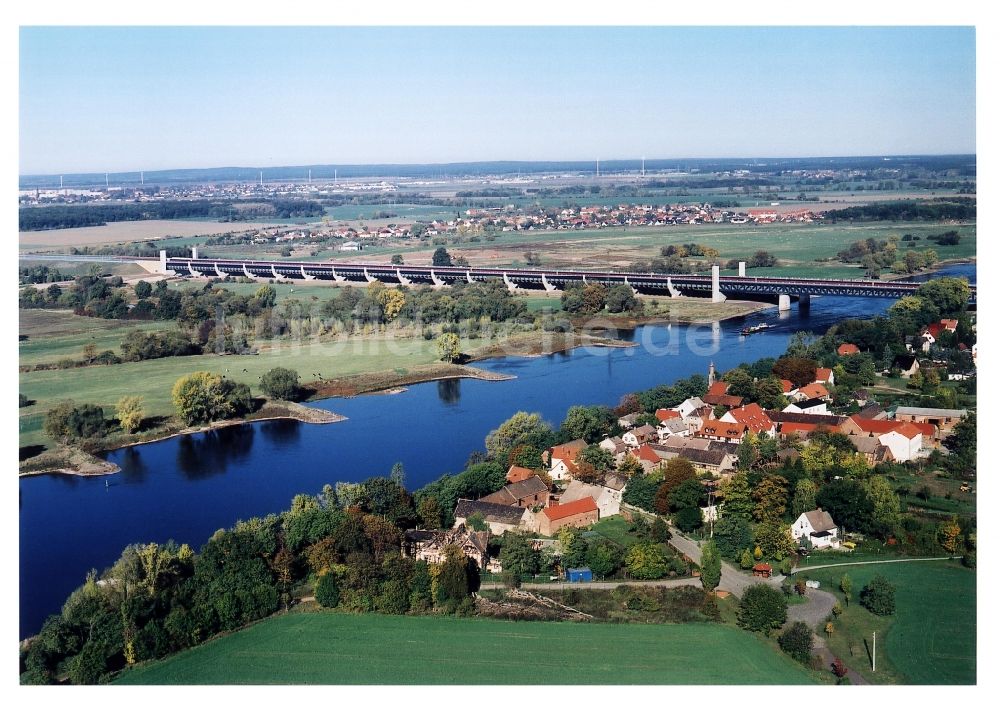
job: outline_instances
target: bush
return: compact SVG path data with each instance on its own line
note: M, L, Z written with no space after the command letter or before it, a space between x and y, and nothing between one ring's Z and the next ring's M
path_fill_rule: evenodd
M199 371L178 379L172 389L172 400L182 420L188 425L203 422L208 422L242 415L250 411L252 404L249 388L246 384L237 383L205 371Z
M804 622L798 621L789 626L778 638L779 646L791 657L804 664L808 664L811 658L812 646L812 632Z
M260 379L261 390L271 398L294 401L300 397L299 375L296 370L280 367L276 367L263 374Z
M738 625L747 630L768 632L772 629L778 628L785 622L787 615L787 602L780 590L763 583L752 584L747 588L741 600L738 615Z
M65 443L94 438L103 436L106 431L106 427L103 408L91 404L75 405L71 402L65 402L48 411L43 425L45 432L55 439Z
M893 614L895 610L895 588L884 576L876 575L862 590L859 597L861 604L873 614L884 616Z
M340 598L339 591L334 574L329 571L319 577L315 589L315 596L317 601L322 607L329 608L336 607L339 603Z

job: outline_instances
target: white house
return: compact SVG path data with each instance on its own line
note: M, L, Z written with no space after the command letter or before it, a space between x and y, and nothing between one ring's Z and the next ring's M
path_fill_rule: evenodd
M838 529L829 513L819 509L802 513L791 526L790 531L792 537L798 544L804 535L814 548L839 548L840 542L837 536Z
M682 419L677 418L661 422L657 428L658 437L661 442L672 436L688 437L691 433L691 427Z
M601 441L598 446L602 449L612 454L616 465L620 464L628 451L628 447L620 437L608 437Z
M650 425L644 425L624 433L622 437L623 442L631 448L635 448L651 440L656 436L657 430Z
M681 415L682 418L686 418L693 412L705 406L705 404L700 397L692 397L684 401L673 409L677 410Z
M805 400L787 405L782 411L788 413L826 415L830 415L826 401L818 398Z
M878 437L879 443L887 447L891 452L895 461L909 461L916 458L922 446L922 432L911 423L907 422Z

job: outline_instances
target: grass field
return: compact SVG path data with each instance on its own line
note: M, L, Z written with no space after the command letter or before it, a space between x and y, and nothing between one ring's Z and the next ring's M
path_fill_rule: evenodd
M50 249L130 242L162 238L167 236L186 237L197 235L211 235L253 229L265 226L274 226L274 223L251 222L243 223L223 223L213 220L144 220L136 221L111 222L106 225L52 230L19 232L18 242L21 249Z
M827 642L833 652L844 659L847 665L875 683L942 684L976 684L976 574L955 561L933 561L839 567L810 571L808 576L821 582L821 588L835 593L844 604L838 585L842 575L849 575L853 584L852 602L835 624L835 632ZM868 612L857 601L861 589L876 573L886 576L896 587L896 614L883 619ZM868 652L873 630L876 634L876 672L872 674Z
M670 625L617 625L544 622L513 622L487 619L348 615L319 612L287 615L258 623L253 627L123 674L118 683L133 684L744 684L804 684L813 682L806 670L750 634L724 625L700 624Z
M169 328L171 324L152 322L127 322L77 316L68 311L46 310L20 310L19 333L28 336L28 340L19 343L19 364L23 366L54 362L64 358L80 359L85 345L92 342L99 351L112 350L118 353L123 335L133 329L152 331Z

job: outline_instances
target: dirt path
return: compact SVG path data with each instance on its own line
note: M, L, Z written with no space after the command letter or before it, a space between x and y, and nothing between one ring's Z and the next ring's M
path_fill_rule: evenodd
M792 574L806 571L836 567L850 566L873 565L892 563L898 563L947 560L956 559L958 556L947 556L943 557L911 558L850 562L827 564L802 567L793 569Z

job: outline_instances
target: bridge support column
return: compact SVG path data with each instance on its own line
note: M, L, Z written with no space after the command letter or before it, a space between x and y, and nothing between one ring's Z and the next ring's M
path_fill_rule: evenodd
M470 283L474 283L474 279L472 278L471 273L470 271L467 271L466 276L467 282ZM506 279L506 275L504 275L505 281Z
M518 286L508 277L507 273L503 273L503 280L509 291L510 292L514 292ZM471 282L471 276L470 279Z
M192 277L201 277L204 275L195 269L190 261L189 261L188 265L188 269Z
M227 275L220 270L218 265L217 263L213 265L216 275L220 278L225 278Z
M246 265L245 262L242 266L243 271L245 276L250 279L254 278L254 274L253 276Z
M711 298L713 303L718 303L726 301L726 296L720 291L720 274L719 265L712 265L712 280L711 284L712 288L712 296Z
M346 277L337 274L335 268L331 266L331 270L332 276L335 282L342 282L346 281Z
M167 250L159 250L159 270L162 274L167 272Z
M676 298L682 295L681 294L680 290L673 286L671 279L668 276L667 281L667 287L671 298Z
M638 296L639 292L637 288L630 283L626 277L623 283L631 289L634 296Z
M742 261L738 263L738 277L746 277L746 262Z
M271 272L275 280L279 280L282 278L281 277L276 270L276 267L273 265L271 265Z
M779 294L778 309L779 312L786 312L790 311L790 296L787 294Z
M410 279L405 277L401 274L401 270L397 268L396 270L396 274L399 281L402 285L409 285L413 283Z
M363 271L366 281L370 283L377 281L378 280L374 277L370 276L366 267Z
M304 266L300 266L300 271L302 276L304 280L310 281L315 280L315 277L306 273Z
M199 257L198 252L198 248L196 247L192 247L191 250L192 255L192 259L198 259Z
M805 294L799 297L799 306L800 310L808 310L811 305L811 294Z
M547 280L546 275L542 274L542 284L546 292L550 293L558 290L558 288Z
M441 287L446 285L446 281L438 277L437 277L433 270L431 270L430 275L433 285L437 287Z

